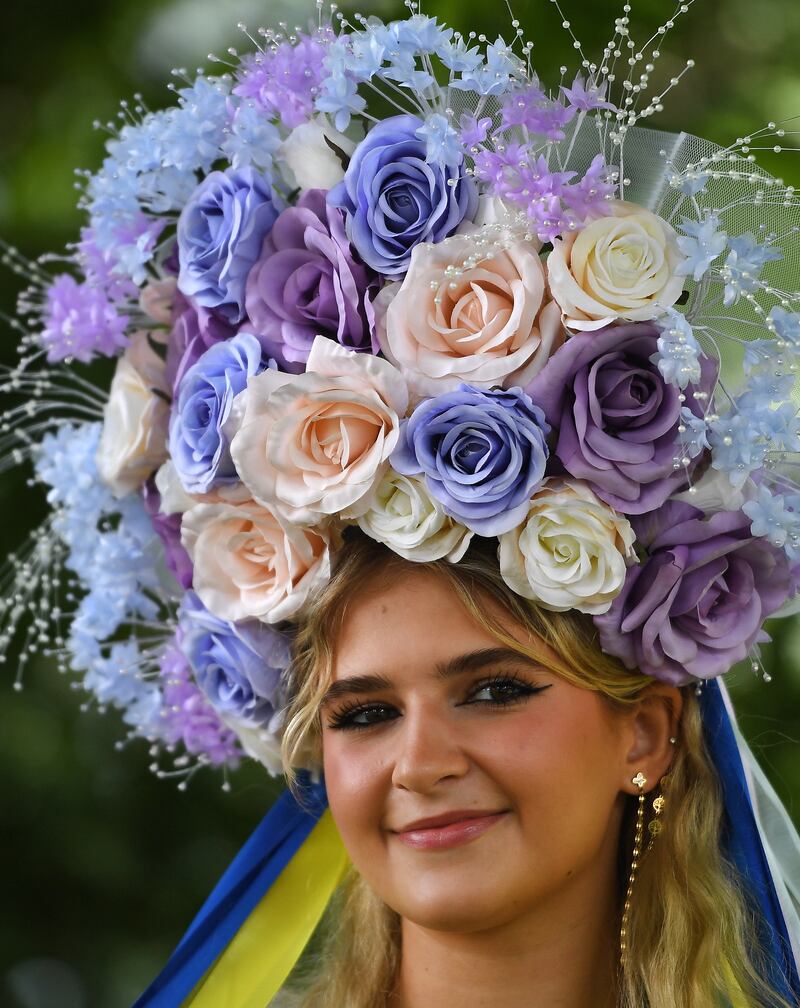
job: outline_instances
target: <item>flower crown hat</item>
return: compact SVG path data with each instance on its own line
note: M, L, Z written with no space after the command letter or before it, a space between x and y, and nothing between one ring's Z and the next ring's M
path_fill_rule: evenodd
M218 76L177 74L177 104L162 112L126 105L99 172L85 174L81 202L88 219L60 274L7 248L4 259L30 282L13 325L20 334L20 362L3 374L3 389L14 398L2 421L3 466L31 462L52 510L7 570L0 650L20 642L20 669L41 648L154 749L157 773L186 780L203 765L231 770L248 754L277 774L294 625L328 578L351 525L410 561L461 560L475 538L496 540L501 575L516 593L554 611L577 610L592 617L603 652L664 683L703 685L703 715L733 828L731 854L756 891L772 933L776 975L798 990L800 876L797 835L742 740L717 677L746 657L757 672L765 618L795 612L800 578L800 428L794 394L800 349L799 201L793 189L758 167L753 151L782 147L788 129L773 123L728 146L650 129L648 121L693 63L662 87L656 67L663 39L689 1L644 44L634 42L626 7L600 57L590 60L564 20L581 63L577 74L545 87L531 67L532 46L513 19L511 43L456 33L410 5L406 20L326 18L320 1L317 27L248 36L255 47ZM300 806L287 792L245 847L140 1005L209 1004L235 977L241 1005L263 1004L284 980L340 876L345 861L318 783ZM276 933L287 936L267 962L248 957L248 936ZM109 389L91 381L84 366L99 358L117 358Z

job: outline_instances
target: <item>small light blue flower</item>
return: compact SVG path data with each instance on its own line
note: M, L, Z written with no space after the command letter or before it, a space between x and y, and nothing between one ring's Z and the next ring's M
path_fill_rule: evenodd
M719 217L714 214L709 214L701 221L693 221L684 217L681 225L686 235L678 237L678 246L687 259L676 268L677 275L692 275L695 281L699 282L719 255L724 251L727 241L727 234L719 229Z

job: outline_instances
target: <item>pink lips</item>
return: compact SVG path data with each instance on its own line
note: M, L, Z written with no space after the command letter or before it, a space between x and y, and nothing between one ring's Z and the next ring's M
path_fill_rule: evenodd
M504 810L496 813L478 813L465 811L456 812L430 820L422 820L394 833L398 839L409 847L421 850L440 850L462 845L482 835L503 818L507 814Z

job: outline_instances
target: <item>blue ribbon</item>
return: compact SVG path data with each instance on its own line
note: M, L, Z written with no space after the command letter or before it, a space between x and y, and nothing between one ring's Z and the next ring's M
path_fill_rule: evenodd
M720 687L716 681L708 681L703 688L700 702L707 746L721 783L726 813L724 841L728 857L739 873L760 910L762 920L761 937L770 970L769 983L789 1001L800 997L800 982L785 922L759 832L736 739Z
M134 1008L178 1008L189 997L306 839L327 807L324 785L304 785L299 802L288 790L281 795L252 834L218 882L162 971L135 1003Z

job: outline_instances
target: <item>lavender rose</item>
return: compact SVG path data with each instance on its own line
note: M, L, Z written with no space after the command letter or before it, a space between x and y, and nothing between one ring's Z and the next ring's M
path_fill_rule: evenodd
M458 389L422 402L401 426L400 440L390 462L397 472L409 476L423 474L429 494L441 503L446 513L479 535L494 536L509 531L525 519L530 497L543 480L548 453L545 439L549 429L542 412L521 389L487 391L463 383Z
M223 718L258 725L269 725L281 706L280 697L281 673L289 664L290 646L286 636L256 620L233 623L219 619L207 610L194 592L187 592L182 602L179 618L179 636L181 647L193 671L197 684L215 709Z
M477 195L473 181L465 176L463 156L452 162L431 164L426 161L426 141L416 135L424 123L413 115L398 115L385 120L374 126L353 153L343 180L328 194L328 203L346 211L348 236L364 261L383 276L398 277L406 273L412 249L421 242L438 242L454 232L463 219L472 217L477 209Z
M264 238L271 229L278 214L270 177L247 168L212 172L201 182L182 211L177 228L180 269L178 284L180 290L203 307L216 309L224 320L235 325L244 319L245 281L250 270L258 258Z
M235 333L235 328L229 325L214 312L197 304L194 300L183 295L180 291L176 291L172 302L171 327L167 343L165 378L175 394L183 376L205 351L215 344L231 338Z
M593 617L604 653L619 657L626 666L673 685L682 685L694 680L705 680L727 672L734 663L744 658L760 635L762 622L785 602L794 585L786 554L764 539L752 536L749 519L740 511L720 511L706 518L700 510L680 501L670 501L655 512L632 521L638 542L647 550L647 560L629 569L624 587L606 614Z
M641 514L659 507L671 493L686 483L686 469L674 468L682 404L700 417L702 412L694 397L694 391L710 392L717 372L712 359L703 357L699 387L685 390L686 402L681 404L678 388L666 382L653 361L660 329L649 323L632 323L574 335L553 356L525 388L557 433L554 451L568 473L587 482L601 499L623 514ZM698 455L689 465L690 470L696 466L702 456Z
M315 336L322 334L351 349L378 353L372 299L377 292L377 276L360 261L346 237L343 212L326 203L325 190L313 189L303 193L296 205L282 212L263 244L260 258L249 274L246 285L246 308L251 330L258 335L267 354L275 359L283 371L302 374Z
M241 332L228 341L216 344L207 350L183 377L170 417L169 438L170 455L183 487L188 493L201 494L208 492L215 485L236 483L238 478L230 453L230 441L224 427L230 418L235 397L246 388L249 378L263 370L261 347L255 336Z
M148 481L144 483L141 490L144 506L153 527L163 546L166 566L183 589L191 588L193 577L193 568L188 554L181 542L181 525L182 515L178 513L166 514L161 511L162 497L156 485L155 477L151 477Z

